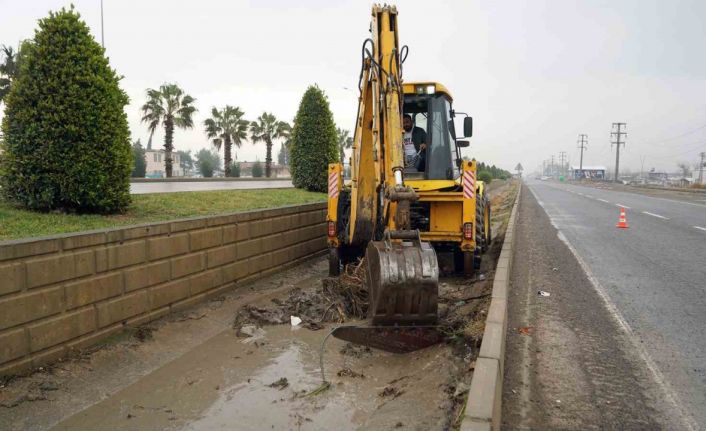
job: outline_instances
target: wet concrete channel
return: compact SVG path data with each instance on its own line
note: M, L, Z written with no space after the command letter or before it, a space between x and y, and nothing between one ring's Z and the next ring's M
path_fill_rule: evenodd
M240 337L232 325L236 312L246 305L266 305L296 289L310 289L319 286L327 271L326 258L318 257L274 275L241 286L234 291L188 310L140 327L87 354L38 371L31 376L8 382L0 391L0 430L45 429L65 430L86 429L117 430L322 429L411 429L428 430L453 428L458 422L472 374L473 361L480 343L465 350L448 341L404 356L354 346L329 336L325 344L323 362L330 388L323 390L319 363L322 342L332 327L330 323L317 331L288 325L262 326L250 337ZM457 301L461 297L484 297L491 287L494 263L490 257L484 263L481 280L448 277L441 280L440 295L449 304L461 305L461 312L479 317L473 329L480 337L487 300Z

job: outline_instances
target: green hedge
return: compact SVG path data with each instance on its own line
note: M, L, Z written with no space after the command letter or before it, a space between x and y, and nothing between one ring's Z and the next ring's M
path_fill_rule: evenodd
M103 48L90 35L89 28L72 8L54 13L41 20L34 39L27 47L19 73L6 100L6 109L2 124L4 136L3 153L0 163L2 191L7 199L30 209L43 210L61 209L71 211L107 213L123 211L130 204L129 179L132 168L132 154L126 115L123 109L128 103L128 97L119 87L119 76L110 67Z

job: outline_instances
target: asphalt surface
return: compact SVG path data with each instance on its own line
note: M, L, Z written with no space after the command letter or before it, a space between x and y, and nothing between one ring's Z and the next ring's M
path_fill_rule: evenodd
M258 189L277 188L289 188L293 187L291 181L285 180L265 180L261 181L206 181L200 182L196 181L180 182L139 182L130 184L130 190L131 194L163 193L197 191L224 190Z
M588 330L586 325L602 326L605 310L625 338L621 344L621 355L628 359L638 357L639 361L629 361L634 369L630 370L637 383L644 381L643 371L647 371L645 399L649 399L651 391L661 395L661 405L666 406L672 415L669 429L700 429L706 422L706 249L706 206L695 197L691 202L624 192L550 182L529 181L528 188L549 217L551 224L568 244L564 248L563 255L576 254L581 270L573 277L579 280L581 271L603 303L599 308L591 301L581 303L587 308L581 322L573 325L581 331ZM619 229L615 227L618 220L619 206L626 208L629 229ZM615 390L619 392L624 389L617 379ZM553 233L540 240L554 239L557 235ZM607 328L606 335L614 335Z

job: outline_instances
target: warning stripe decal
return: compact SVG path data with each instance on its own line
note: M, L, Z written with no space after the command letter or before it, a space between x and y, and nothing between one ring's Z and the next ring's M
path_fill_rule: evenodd
M329 198L333 199L337 197L339 192L338 187L338 176L337 172L334 172L329 174L328 186L328 192Z
M463 190L464 198L472 199L475 195L475 174L471 171L464 171L463 178Z

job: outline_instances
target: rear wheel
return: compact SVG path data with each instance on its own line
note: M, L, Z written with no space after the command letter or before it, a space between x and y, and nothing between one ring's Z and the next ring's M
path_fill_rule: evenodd
M480 247L481 251L485 251L486 247L485 242L486 244L485 213L485 200L479 197L476 202L476 228L475 232L476 236L476 247Z
M484 204L483 229L483 240L482 249L485 253L489 247L492 241L491 218L491 210L490 203L486 197L483 198Z
M339 249L335 247L330 247L329 250L328 261L329 259L329 277L336 277L340 275L341 266L341 262L339 253Z

